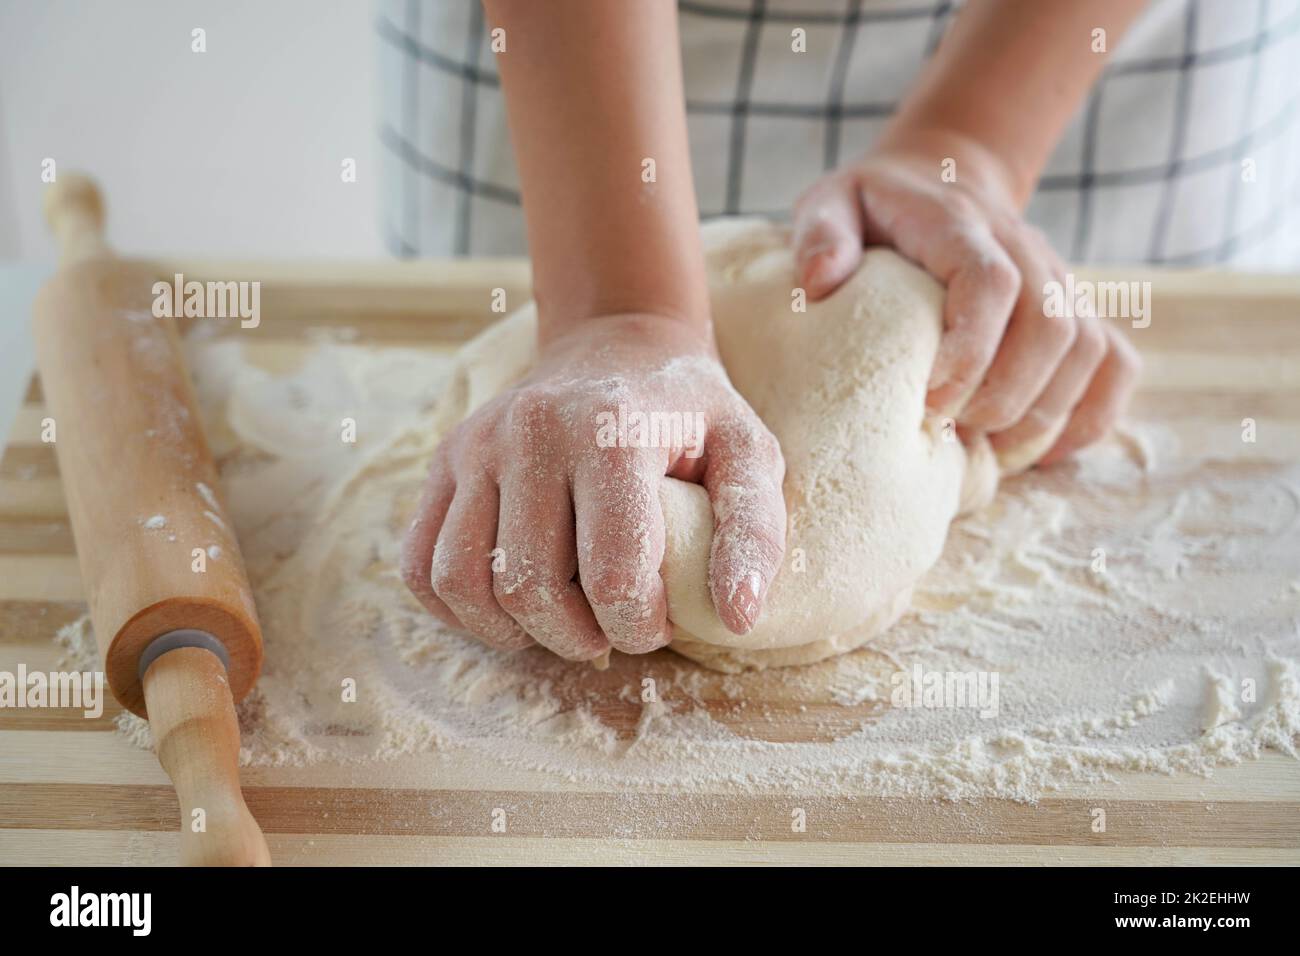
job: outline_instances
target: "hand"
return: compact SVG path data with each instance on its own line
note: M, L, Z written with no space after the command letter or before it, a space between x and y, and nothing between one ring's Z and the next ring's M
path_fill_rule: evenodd
M999 458L1052 463L1101 438L1116 421L1133 391L1140 366L1136 351L1113 326L1093 316L1074 318L1044 315L1044 284L1064 280L1065 266L1043 235L1023 220L1013 195L1010 176L987 149L955 133L893 135L866 159L823 176L798 199L794 212L796 255L803 285L812 300L827 296L856 270L865 244L889 244L946 284L945 331L933 369L927 405L964 426L987 432ZM956 181L941 181L941 162L955 159Z
M501 649L518 649L538 642L566 659L597 658L611 646L627 653L644 653L666 645L672 639L660 570L666 542L658 488L664 475L704 485L716 516L708 583L723 624L739 635L751 630L784 554L786 517L782 486L785 465L777 442L729 382L717 358L707 326L673 318L637 314L603 317L575 324L543 347L534 372L461 423L438 447L403 554L403 576L410 589L435 616ZM684 427L660 447L635 447L635 432L625 431L621 444L614 427L621 410L625 421L630 413L680 412Z

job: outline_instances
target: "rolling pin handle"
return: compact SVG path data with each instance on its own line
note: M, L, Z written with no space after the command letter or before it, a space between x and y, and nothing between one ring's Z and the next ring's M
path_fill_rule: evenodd
M92 178L76 173L65 173L50 186L45 195L43 206L46 219L60 247L62 265L67 266L90 259L111 254L104 235L104 204L100 193Z
M145 704L158 757L176 789L181 811L181 862L186 865L221 866L270 866L270 855L263 833L244 802L238 774L239 728L220 642L204 631L177 630L162 635L151 643L145 654L156 651L147 665L142 661ZM216 649L197 642L205 638L216 644Z

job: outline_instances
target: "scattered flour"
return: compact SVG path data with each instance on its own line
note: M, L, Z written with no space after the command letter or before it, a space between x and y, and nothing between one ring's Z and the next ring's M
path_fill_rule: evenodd
M212 512L216 512L220 510L220 505L212 489L205 482L196 482L195 487L204 501Z
M393 758L418 752L471 748L489 758L594 783L655 788L795 786L962 798L997 795L1030 800L1068 781L1105 779L1115 771L1200 772L1274 749L1295 755L1300 726L1300 466L1291 461L1188 456L1162 427L1141 424L1070 465L1009 480L991 507L954 525L943 558L915 591L912 612L866 649L809 667L732 675L711 672L666 650L638 658L616 654L606 671L566 663L537 648L506 656L444 629L408 596L397 573L399 548L431 450L428 423L449 360L413 350L374 350L325 339L295 369L273 374L246 359L238 341L190 337L189 359L264 629L266 661L258 687L240 707L245 764L284 765ZM999 713L985 720L972 708L894 707L894 674L991 672L999 676ZM94 659L94 639L84 618L59 635L81 660ZM126 714L123 729L148 747L147 724ZM338 440L343 417L357 421L357 443Z

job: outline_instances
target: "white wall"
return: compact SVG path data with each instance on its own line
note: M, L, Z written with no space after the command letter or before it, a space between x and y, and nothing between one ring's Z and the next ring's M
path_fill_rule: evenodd
M119 252L255 256L373 256L383 254L377 213L374 3L365 0L0 0L0 259L49 259L55 254L41 216L41 161L53 156L60 171L82 170L98 178L109 204L109 238ZM358 182L341 183L340 164L345 156L358 160ZM207 31L207 53L191 53L191 29Z

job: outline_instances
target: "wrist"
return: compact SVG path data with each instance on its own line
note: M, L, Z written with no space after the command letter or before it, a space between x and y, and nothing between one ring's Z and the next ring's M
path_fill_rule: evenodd
M561 361L569 354L607 347L615 351L632 349L638 352L661 350L675 355L703 355L718 360L710 315L699 316L638 312L569 317L549 324L542 322L539 314L538 347L541 358Z
M650 335L658 326L670 331L673 337L694 338L711 348L713 335L711 317L707 308L683 308L671 303L626 298L591 301L586 308L575 308L569 304L548 304L539 296L535 301L538 314L538 343L543 348L574 335L583 335L617 325L627 326Z
M703 252L674 261L663 261L664 256L649 256L645 251L583 261L565 260L557 264L560 272L539 271L533 289L537 305L538 342L544 345L582 329L606 328L615 320L642 319L633 325L667 323L706 342L712 342L712 323L708 309L708 284L703 267Z

